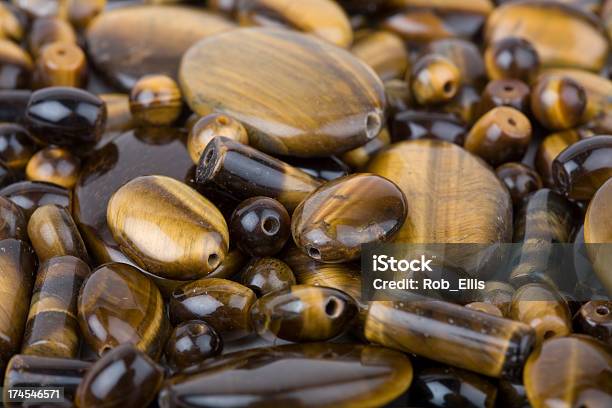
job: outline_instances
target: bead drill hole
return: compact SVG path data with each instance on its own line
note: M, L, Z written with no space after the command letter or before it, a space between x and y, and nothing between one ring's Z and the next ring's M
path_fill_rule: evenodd
M331 297L327 302L325 306L325 312L329 317L334 318L338 317L341 313L341 309L342 309L340 301L336 298L335 297Z
M452 82L450 81L448 81L444 83L443 88L444 93L448 95L449 94L451 94L454 90L454 86Z
M516 122L513 118L509 118L508 121L508 123L512 126L516 126L517 123Z
M310 257L318 260L321 259L321 255L320 251L317 248L311 247L308 250L308 254Z
M549 339L555 336L556 335L555 331L549 330L545 332L543 336L545 340L546 339Z
M218 117L216 121L218 122L216 123L223 126L227 126L229 123L229 121L227 117L221 116L222 117Z
M207 261L208 261L208 264L211 269L215 269L219 264L220 262L219 255L215 253L211 254L210 254Z
M597 315L604 316L608 315L610 311L609 311L608 307L601 305L603 306L598 306L595 311Z
M279 231L280 227L280 223L278 219L273 217L267 217L262 220L262 225L261 225L264 232L269 235L273 235L277 233Z
M506 85L504 88L505 91L507 92L511 92L513 91L513 87L509 85Z
M370 112L366 118L366 135L368 139L372 139L376 137L379 133L381 129L382 123L380 115L374 112Z

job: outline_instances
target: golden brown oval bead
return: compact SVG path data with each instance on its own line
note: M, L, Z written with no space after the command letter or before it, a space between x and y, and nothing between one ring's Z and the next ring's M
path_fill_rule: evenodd
M569 146L579 141L581 136L575 130L568 130L550 134L543 139L538 148L535 161L536 169L542 178L545 185L550 187L554 186L554 182L552 172L552 164L555 158L564 150Z
M135 83L131 90L130 97L130 109L134 119L142 124L155 126L166 125L170 125L177 120L181 112L182 106L182 97L180 89L173 79L164 75L149 75L141 78Z
M586 214L584 224L584 240L586 244L609 244L607 245L592 245L588 246L587 250L594 269L601 282L606 289L609 295L612 293L612 277L609 272L609 267L612 263L612 259L610 248L612 241L612 179L610 179L596 192L589 204Z
M83 282L90 272L88 265L81 260L72 256L63 256L50 259L41 265L37 273L21 351L22 354L49 357L76 358L79 351L79 339L80 335L77 318L77 304L78 294Z
M39 18L34 21L30 30L28 43L30 51L34 57L38 57L45 46L49 44L58 42L63 43L68 43L77 44L77 36L72 26L67 21L54 17L46 17L44 18Z
M251 320L256 331L259 335L270 340L281 339L296 342L322 341L332 339L345 331L357 313L357 307L354 300L346 294L336 289L304 285L295 285L290 288L270 293L257 300L251 309Z
M76 225L69 212L64 208L53 205L45 205L38 208L31 216L28 223L28 234L40 261L44 262L54 257L68 255L74 256L84 261L88 260L87 250Z
M167 337L168 323L161 294L155 285L135 267L120 263L108 263L96 269L89 275L81 289L78 300L78 319L82 335L89 346L100 356L109 350L125 343L133 344L140 350L156 358L160 356Z
M249 133L250 145L266 153L306 157L325 157L355 148L376 137L383 127L385 106L383 83L367 65L346 51L310 36L285 30L265 28L249 28L232 31L206 39L193 47L183 56L180 72L180 82L186 101L194 112L205 116L213 108L216 112L225 113L242 122ZM284 60L287 54L296 55L289 61ZM227 83L228 87L219 87L218 83ZM241 78L239 85L234 78ZM261 92L262 86L267 92Z
M408 53L402 40L394 34L384 31L376 31L356 41L351 50L354 55L362 60L370 66L378 75L384 81L404 77L410 61Z
M28 180L46 182L54 184L70 189L75 185L79 175L81 166L81 160L75 155L65 148L50 146L39 151L30 158L26 167L26 176Z
M34 66L31 57L21 48L10 40L0 39L0 89L19 89L28 88L30 84Z
M237 15L240 24L246 26L254 25L275 27L282 26L307 33L320 38L337 46L346 48L352 43L353 33L349 20L343 9L332 0L312 0L296 2L289 0L251 0L238 2Z
M456 66L448 59L437 55L426 55L418 60L413 67L409 77L413 97L419 104L427 106L449 101L455 96L461 85L461 79L460 72Z
M535 76L540 67L540 61L538 53L531 43L525 39L517 37L505 37L489 45L485 52L485 62L487 74L491 80L508 79L517 79L529 83Z
M0 160L8 169L16 171L23 171L27 164L38 148L35 142L24 127L20 125L11 123L2 123L0 126Z
M259 297L278 290L286 289L296 284L295 277L290 267L285 263L279 259L268 257L254 259L246 265L241 274L241 280L242 284L251 289Z
M0 197L0 240L9 239L11 238L26 241L27 239L27 223L22 211L18 206L11 201L3 197Z
M361 252L361 245L388 241L403 225L407 215L409 204L401 190L392 182L382 177L371 174L355 174L326 183L306 198L296 209L292 217L292 235L297 246L311 257L324 262L343 262L357 259Z
M529 357L525 366L523 378L529 402L533 408L541 408L550 407L554 404L565 407L606 407L612 405L612 396L609 379L612 374L612 355L608 346L591 337L580 335L574 335L567 337L556 338L546 342Z
M207 276L209 278L219 278L228 279L233 277L239 273L243 267L248 263L249 257L244 254L238 249L234 249L229 251L224 260L216 269Z
M121 249L140 266L151 273L166 278L185 280L206 276L222 263L227 253L229 238L228 228L222 215L212 203L188 186L174 179L163 176L143 176L132 180L115 192L109 202L107 210L107 223Z
M214 113L200 118L194 125L189 133L187 145L190 156L196 165L199 163L202 153L210 141L217 136L223 136L234 140L240 143L248 145L249 141L247 131L241 123L227 115Z
M82 49L77 45L73 43L63 42L53 42L45 46L42 50L36 62L34 76L34 81L37 88L41 88L55 86L83 87L87 79L87 66L86 57Z
M191 320L202 320L208 323L221 335L224 340L234 340L245 336L253 332L249 316L249 310L257 298L252 290L238 283L226 279L210 278L204 278L186 284L176 289L171 295L169 307L171 319L174 324Z
M71 197L70 192L65 188L55 185L43 182L25 181L12 184L0 190L0 196L7 198L20 207L28 220L33 212L42 205L52 204L69 209Z
M532 127L528 118L518 110L508 107L497 107L488 112L476 122L468 134L464 145L465 149L481 157L494 166L506 162L520 159L526 151L531 141L532 131Z
M612 302L603 300L591 300L583 305L575 316L574 319L577 331L597 338L612 347Z
M556 76L544 76L539 78L532 89L531 98L531 109L535 117L542 125L551 130L563 130L568 129L580 124L587 105L587 98L585 89L579 83L568 77Z
M495 171L498 178L502 181L509 191L514 205L518 205L531 193L542 188L542 182L538 173L529 167L521 163L511 162L499 166Z

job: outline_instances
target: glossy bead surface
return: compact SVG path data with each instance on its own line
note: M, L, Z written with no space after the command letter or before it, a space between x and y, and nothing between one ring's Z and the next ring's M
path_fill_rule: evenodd
M166 338L168 324L162 298L156 286L135 268L127 264L115 263L108 263L94 270L81 289L78 300L78 319L82 335L89 345L99 356L122 343L134 344L137 348L156 358L161 354Z
M266 153L305 157L325 157L355 148L376 137L383 127L385 106L384 88L381 81L367 65L346 51L310 36L286 30L263 28L250 28L231 31L208 39L191 48L183 58L180 71L180 81L186 101L194 112L205 116L213 108L216 112L225 113L241 121L248 131L250 145ZM287 53L297 56L289 61L282 59ZM228 83L228 87L219 87L218 83ZM242 78L239 84L232 79ZM325 92L325 98L321 98L321 92ZM260 92L263 86L267 92Z
M163 370L145 354L130 344L125 344L110 350L90 367L77 389L75 400L75 404L77 408L96 407L119 407L123 406L136 407L146 407L153 400L163 381Z
M411 92L410 84L402 79L393 79L384 82L387 105L387 111L390 116L408 109L413 103Z
M225 341L237 339L250 334L252 330L249 318L249 310L257 298L252 290L238 283L226 279L206 278L188 283L176 289L172 294L169 307L171 319L174 324L191 320L202 320L211 325Z
M554 183L562 193L574 200L590 200L595 193L608 179L612 178L612 135L595 136L577 142L560 153L554 161L552 166Z
M608 244L612 243L612 180L608 180L595 194L589 204L586 214L584 224L584 240L586 244L594 244L603 243ZM587 249L588 254L596 274L599 279L609 294L612 293L612 277L609 272L609 265L611 265L612 259L609 249L610 245L590 245Z
M551 130L564 130L574 127L580 123L587 105L587 96L584 87L574 80L568 77L560 76L541 76L532 88L531 99L531 109L535 117L542 125Z
M45 46L52 43L68 43L77 44L77 36L73 27L65 20L55 17L36 18L32 23L28 38L28 45L31 52L34 57L38 57Z
M526 391L530 404L535 408L549 407L553 404L570 407L604 407L612 405L612 396L609 379L612 374L612 357L609 347L595 339L585 336L575 336L556 338L546 342L529 357L525 366L523 377Z
M403 140L430 139L447 141L462 146L468 131L463 123L453 115L444 113L407 110L394 116L391 123L391 136L393 140L399 141Z
M166 125L171 125L177 119L181 112L182 106L182 98L180 89L173 79L164 75L149 75L141 78L135 83L131 90L130 97L130 107L133 117L143 125L151 125L155 126Z
M352 171L345 162L336 156L331 156L324 158L305 158L285 156L281 156L280 159L292 166L300 170L321 181L330 181L347 175ZM380 136L384 133L384 129L376 138L367 143L375 141Z
M205 276L214 270L224 259L228 249L229 236L227 226L222 215L212 203L188 186L171 178L163 176L144 176L132 180L115 192L109 202L107 212L107 223L117 243L128 256L149 272L162 277L180 280L187 280Z
M518 110L508 107L497 107L489 111L476 122L468 134L464 146L466 150L481 157L494 166L510 161L520 160L527 149L532 137L532 127L528 118Z
M211 184L240 200L258 196L266 196L275 199L281 203L291 212L305 197L322 183L308 174L286 163L246 145L225 137L216 137L208 145L202 155L196 173L196 179L199 184Z
M365 322L365 336L369 341L415 354L492 377L515 378L519 376L523 365L535 343L535 334L532 328L520 322L516 322L468 309L461 306L439 301L426 299L406 301L401 303L386 301L371 302Z
M25 181L12 184L0 190L0 196L7 198L20 207L28 220L32 213L41 206L49 204L54 204L66 208L70 208L70 192L62 187L42 182Z
M461 77L458 69L449 59L436 55L428 55L419 59L413 67L409 77L412 93L416 101L421 105L433 105L448 101L456 95L461 83Z
M575 325L580 333L584 333L597 338L612 347L612 302L601 300L591 300L583 305L574 318Z
M68 150L64 148L50 146L42 149L31 157L26 167L26 176L28 180L47 182L69 189L75 186L81 167L81 160L75 155Z
M514 205L518 205L530 194L537 190L542 188L542 181L538 173L529 167L521 163L513 162L509 162L498 167L495 171L498 178L502 181L509 191Z
M32 91L25 89L20 89L16 90L0 90L0 119L4 122L13 122L17 120L21 121L23 119L27 105L31 97Z
M19 8L28 14L29 16L37 18L43 17L54 16L62 18L67 18L67 13L68 1L64 0L16 0L12 2Z
M503 317L501 310L495 305L491 303L481 302L472 302L465 305L465 307L474 310L489 314L495 316L499 317Z
M27 223L24 215L21 209L11 201L3 197L0 197L0 240L11 239L11 238L26 241L27 239Z
M33 63L31 57L21 48L16 44L9 40L4 39L0 39L0 89L9 89L7 90L28 88L31 82L31 78L33 69Z
M134 119L130 110L129 95L121 93L106 93L97 95L105 102L107 110L107 118L105 132L114 131L120 132L121 131L126 131L133 128L135 124Z
M501 79L490 81L485 88L482 95L478 109L480 114L485 114L490 110L496 107L505 106L511 107L521 112L526 115L530 115L530 87L525 83L516 79Z
M98 141L105 126L106 116L106 108L104 102L91 93L79 89L64 87L51 87L36 91L32 94L25 115L25 124L31 134L44 143L62 146L73 146L83 148L92 146ZM57 115L58 110L62 113Z
M22 171L26 166L29 160L36 151L37 147L35 142L24 128L18 124L6 123L0 124L0 161L9 169L17 171Z
M77 318L77 302L78 294L83 282L90 272L88 265L81 260L71 256L61 256L49 260L41 265L37 273L21 351L22 354L33 355L45 357L72 358L77 357L79 350L79 330Z
M439 106L437 108L443 112L454 114L460 118L463 122L472 125L478 117L478 107L479 109L481 99L480 90L473 86L467 85L463 85L457 92L454 98L446 103Z
M345 408L359 406L384 406L402 394L410 385L412 378L412 365L405 355L389 349L351 344L314 343L310 344L289 345L249 350L231 354L201 366L199 370L171 378L160 392L159 403L162 408L190 406L195 407L208 407L211 399L230 406L245 406L242 395L249 394L249 404L263 406L279 406L288 404L297 407L328 407ZM304 367L309 367L311 375L304 375Z
M283 247L290 235L290 217L285 208L276 200L265 197L253 197L242 202L236 209L232 215L230 223L231 234L240 249L251 256L270 256L280 251Z
M433 54L440 55L450 60L459 69L462 84L473 86L477 89L481 89L485 85L487 79L485 69L485 65L480 51L475 43L461 38L442 38L428 44L423 52L426 54Z
M171 366L178 371L200 363L209 358L219 355L223 348L222 340L213 328L203 321L194 320L181 323L175 327L169 338L165 348L165 356Z
M397 35L384 31L376 31L355 42L351 50L351 52L366 63L377 73L381 80L385 81L396 78L403 78L410 63L409 57L403 42Z
M361 245L387 241L401 228L407 216L409 206L403 193L394 183L380 176L365 173L348 176L326 183L306 198L296 209L292 217L292 234L296 245L311 257L324 262L342 262L357 259L361 252Z
M45 46L35 64L34 81L36 88L59 86L74 87L78 88L82 87L86 84L87 74L86 56L82 49L77 45L72 43L55 42Z
M505 37L487 46L485 53L485 62L487 74L491 80L506 79L517 79L529 83L534 77L540 66L540 61L539 56L536 50L530 42L522 38L516 37Z
M550 187L554 186L554 183L552 169L552 163L560 153L572 144L578 142L580 139L580 135L575 130L568 130L555 133L549 135L543 139L538 148L535 161L536 168L546 186Z
M189 152L191 158L196 165L199 163L202 153L208 144L214 137L219 136L227 137L243 144L248 144L249 141L247 131L241 123L229 116L223 114L213 113L199 119L194 125L189 134L187 145Z
M84 261L88 262L88 255L85 245L76 225L71 215L65 208L54 205L45 205L38 208L31 216L28 223L28 235L40 261L44 262L54 257L69 255L76 257Z
M241 280L242 284L251 289L259 297L278 290L287 289L291 286L296 284L295 277L290 267L284 262L275 258L266 257L264 258L258 258L254 259L246 265L241 274Z

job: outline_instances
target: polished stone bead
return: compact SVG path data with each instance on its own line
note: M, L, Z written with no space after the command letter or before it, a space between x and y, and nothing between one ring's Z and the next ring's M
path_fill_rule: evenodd
M397 114L392 118L390 126L391 138L395 141L423 139L421 138L447 141L458 145L463 146L468 130L461 120L457 119L455 115L445 113L407 110Z
M485 69L485 64L478 46L473 42L460 38L443 38L433 41L428 44L423 52L426 54L435 54L443 56L453 62L460 72L462 84L472 86L477 89L481 89L487 81L487 77Z
M597 338L612 347L612 302L603 300L591 300L583 305L574 317L575 325L580 333L587 334Z
M142 125L161 126L168 126L173 124L177 120L181 113L182 107L182 97L180 89L173 79L164 75L148 75L139 79L134 85L131 90L130 97L130 109L134 119Z
M540 66L540 58L535 48L528 40L518 37L504 37L488 46L485 52L485 61L487 73L491 80L506 79L516 79L524 81L528 83L533 80Z
M241 274L241 280L242 284L251 289L259 297L275 291L288 288L296 284L295 277L290 267L284 262L275 258L266 257L254 259L246 265Z
M407 78L410 82L413 96L420 105L429 106L438 104L450 101L457 93L461 84L461 73L451 60L434 54L435 55L426 55L418 60L412 68L410 74Z
M20 207L19 207L11 201L3 197L0 197L0 240L9 239L16 239L26 241L27 239L27 224L26 219Z
M32 23L28 38L28 45L31 52L34 57L38 57L45 46L52 43L62 43L77 44L77 35L73 27L65 20L55 17L44 17L35 19Z
M21 181L10 185L0 190L0 196L7 198L20 207L28 220L33 212L41 206L52 204L69 209L71 202L71 195L69 190L59 186L43 182Z
M180 371L189 367L202 363L207 359L221 354L223 347L223 343L220 337L212 327L203 321L192 320L181 323L175 327L169 338L165 348L165 356L171 367L176 370Z
M515 162L509 162L498 167L495 171L497 176L505 185L510 193L514 205L519 205L529 195L537 190L542 188L542 180L537 172L524 164Z
M378 75L384 81L394 79L403 78L410 64L409 55L401 38L394 34L386 31L375 31L356 41L352 47L351 52L370 66Z
M479 291L479 298L482 302L489 303L497 307L502 313L503 317L508 317L510 313L510 307L515 290L513 286L506 282L498 281L487 281L483 290Z
M531 94L531 110L538 122L548 129L553 130L564 130L569 129L581 124L584 113L587 107L587 96L586 91L580 83L569 77L558 75L542 75L533 86Z
M332 156L325 158L305 158L285 156L279 156L280 159L290 165L306 173L319 180L330 181L347 175L352 172L349 166L336 156ZM359 149L368 144L377 140L385 132L383 129L377 138L371 140L364 145L358 148Z
M482 95L478 109L480 115L483 115L495 107L506 106L511 107L519 111L528 116L530 113L530 87L525 83L516 79L500 79L490 81L485 88Z
M87 82L87 65L86 56L83 50L75 43L57 42L53 42L44 46L35 64L35 69L33 81L36 88L41 88L59 86L81 88L85 86Z
M81 168L81 160L75 155L65 148L50 146L39 151L30 158L26 167L26 176L28 180L46 182L58 185L65 188L70 189L76 184Z
M597 277L603 286L607 291L608 296L612 294L612 276L609 269L612 262L612 253L610 249L612 242L612 179L610 179L599 189L590 202L586 214L584 224L584 241L587 245L587 252ZM590 244L608 244L606 245L588 245Z
M241 123L229 116L222 114L214 113L201 118L194 124L189 133L188 141L187 145L189 152L191 158L196 165L199 163L202 153L210 141L217 136L224 136L244 144L248 144L249 142L247 131Z

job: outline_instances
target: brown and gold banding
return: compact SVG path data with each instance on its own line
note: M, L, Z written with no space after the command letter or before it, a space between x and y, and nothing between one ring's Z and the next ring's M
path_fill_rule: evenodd
M383 31L376 31L358 40L351 49L351 52L357 57L369 65L377 74L384 81L395 79L403 78L409 66L410 60L404 44L401 38L391 32Z

